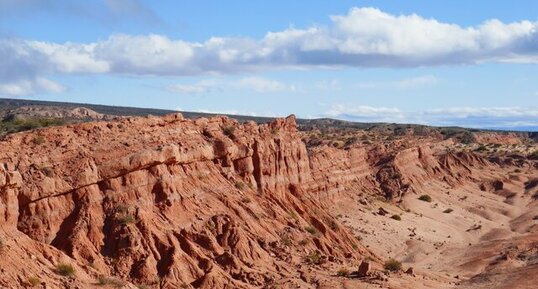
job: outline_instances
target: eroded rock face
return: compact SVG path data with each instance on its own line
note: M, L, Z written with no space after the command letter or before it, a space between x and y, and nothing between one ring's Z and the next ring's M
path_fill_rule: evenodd
M127 118L110 122L96 122L57 127L10 135L0 142L0 261L0 287L26 288L29 278L36 276L50 288L94 288L100 276L110 276L125 281L125 288L136 288L134 284L154 288L333 288L344 286L334 276L338 267L356 268L361 258L370 260L361 270L372 280L387 281L381 277L382 260L365 248L346 224L328 209L344 197L361 205L357 208L366 212L383 196L386 217L400 209L389 204L430 192L426 183L442 184L443 189L471 185L479 189L480 184L496 184L497 178L484 174L479 180L475 175L490 168L503 169L501 164L469 151L452 152L452 142L409 144L404 140L367 146L355 145L344 148L320 146L307 149L296 127L294 116L267 124L243 123L224 117L185 120L179 113L163 117ZM76 273L74 278L62 277L55 268L60 264L71 264ZM531 179L526 184L525 194L536 195L536 187ZM517 167L531 171L532 162ZM485 192L503 193L483 185ZM510 180L503 180L507 189L514 187ZM522 229L526 220L517 222Z
M339 260L368 254L342 226L337 226L313 194L323 174L318 168L313 174L312 163L321 162L321 157L312 162L296 130L294 116L278 120L268 125L242 124L224 117L208 119L185 120L179 114L161 118L130 118L115 122L95 122L11 135L2 144L3 149L0 153L0 225L2 234L9 245L30 251L39 243L49 268L34 264L25 264L28 257L23 254L20 260L0 261L4 265L13 268L0 283L5 286L24 286L20 281L44 272L54 285L69 286L51 268L63 258L86 273L72 282L81 288L87 288L98 274L114 276L133 283L164 288L191 286L198 288L249 288L267 285L298 274L290 265L302 261L302 256L311 251ZM355 152L349 152L349 161L332 165L346 170L360 160L354 159ZM326 182L327 191L338 186L336 180ZM306 232L304 227L310 227L317 232Z

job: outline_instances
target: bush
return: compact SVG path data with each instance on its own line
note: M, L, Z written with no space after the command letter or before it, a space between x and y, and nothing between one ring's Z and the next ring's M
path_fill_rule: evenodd
M39 145L44 144L46 141L44 137L42 136L37 136L33 138L32 141L34 144Z
M481 145L474 150L476 152L482 152L487 151L487 147L485 145Z
M56 272L60 275L69 277L74 275L75 271L74 267L72 265L63 263L59 263L61 264L56 265Z
M398 220L396 221L401 221L401 216L399 215L395 214L391 216L391 219Z
M287 246L291 246L293 243L291 237L288 235L284 235L281 237L281 241L282 245Z
M121 287L125 286L125 282L119 279L113 278L114 277L99 276L98 281L98 285L111 285L114 287Z
M347 277L349 274L349 270L345 268L342 268L338 270L337 275L338 276L343 277Z
M432 200L431 196L427 195L421 195L418 199L422 201L428 202L432 202Z
M330 220L329 223L329 227L333 230L334 230L338 229L338 225L334 220Z
M223 128L223 133L227 136L231 138L234 138L235 127L231 126L227 126Z
M30 277L28 280L28 282L32 287L41 284L41 282L42 282L40 278L36 277Z
M396 272L400 270L401 270L402 265L401 262L391 258L392 259L387 260L384 265L384 269L391 272Z
M236 189L240 190L244 190L245 189L245 185L244 183L240 181L236 181L234 185Z
M314 235L318 234L317 233L317 231L314 227L310 226L308 226L304 228L305 230L306 231L311 234Z
M306 257L307 262L309 262L315 264L320 264L321 262L321 257L318 253L314 252L313 252Z
M538 150L534 151L533 153L529 154L528 158L535 160L538 160Z
M1 237L0 239L0 253L2 251L5 245L4 241Z
M129 224L134 223L136 220L132 215L128 214L123 214L118 217L118 221L122 224L126 225Z
M44 167L40 169L45 176L49 177L53 177L54 175L53 170L49 167Z
M453 209L451 208L447 208L447 209L442 212L445 213L449 213L453 212Z

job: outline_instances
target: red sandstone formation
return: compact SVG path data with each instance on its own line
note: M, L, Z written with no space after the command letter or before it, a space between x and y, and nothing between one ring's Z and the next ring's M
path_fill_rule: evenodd
M405 211L390 204L389 213L401 212L403 220L393 228L397 238L380 226L375 234L385 234L387 244L377 245L368 237L361 241L356 237L366 224L385 223L390 218L367 211L379 207L380 197L418 208L425 205L416 199L419 194L432 194L442 204L446 203L474 215L463 214L458 223L462 237L454 236L453 249L486 236L490 245L496 244L501 247L517 243L518 248L512 254L526 254L526 263L502 268L533 270L531 259L536 257L535 247L536 227L528 226L536 210L535 187L520 192L522 197L511 204L504 202L507 197L489 189L495 181L503 182L503 189L517 191L537 170L530 161L518 167L523 172L513 178L500 180L501 172L512 171L513 166L497 164L471 152L445 151L450 142L434 142L417 146L398 144L397 148L375 144L368 146L356 145L346 149L322 146L307 150L293 116L262 125L251 122L243 124L224 117L189 120L178 114L164 117L130 118L109 122L96 122L49 128L9 135L0 145L0 288L89 288L118 285L127 288L270 288L367 288L361 285L374 283L384 288L451 288L457 281L434 277L417 261L412 274L401 274L387 278L382 272L382 262L393 255L378 249L407 246L420 251L423 247L408 242ZM519 239L483 234L464 231L470 221L494 216L489 210L503 211ZM486 204L483 210L474 203L455 203L450 199L444 199L445 191L455 189L459 198L482 192L500 201ZM338 267L356 268L366 258L371 259L367 278L336 277ZM472 267L477 277L498 267L482 264ZM61 271L61 264L73 266L73 274ZM354 219L346 217L348 212L362 214ZM419 227L418 234L434 239ZM496 230L489 222L481 228ZM414 275L423 275L424 283ZM453 259L454 266L464 266Z

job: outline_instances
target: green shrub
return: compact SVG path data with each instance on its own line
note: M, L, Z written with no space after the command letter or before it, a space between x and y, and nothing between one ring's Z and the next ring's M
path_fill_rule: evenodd
M401 216L399 215L395 214L391 216L391 219L398 220L396 221L401 221Z
M338 224L335 222L337 221L331 220L329 222L329 227L333 230L339 229L338 228Z
M53 177L54 175L53 170L49 167L44 167L40 169L45 176L49 177Z
M245 189L245 185L244 183L240 181L236 181L234 185L236 189L240 190L244 190Z
M121 287L125 286L125 282L121 280L116 278L103 276L99 276L98 281L98 285L102 285L100 286L107 285L111 285L114 287Z
M304 228L305 230L306 231L311 234L314 235L316 235L318 233L316 229L315 228L311 226L308 226Z
M395 272L401 270L402 265L401 262L391 258L392 259L387 260L384 265L384 269L391 272Z
M56 272L60 275L69 277L74 275L75 271L74 267L72 265L64 263L59 263L61 264L56 265Z
M231 126L227 126L223 128L223 133L227 136L231 138L234 138L235 127Z
M42 136L37 136L32 139L32 142L37 145L41 145L45 143L46 141L44 137Z
M315 264L320 264L322 259L320 255L318 253L314 252L311 252L306 258L307 262Z
M345 268L340 268L337 272L337 276L343 277L347 277L349 274L349 270Z
M447 209L442 212L445 213L449 213L453 212L453 209L451 208L447 208Z
M422 201L428 202L432 202L432 200L431 196L427 195L421 195L418 199Z
M485 145L481 145L474 150L476 152L483 152L488 150L486 146Z
M31 277L28 279L28 283L33 287L38 285L42 282L40 278L36 277Z
M291 246L293 244L292 239L289 235L285 234L286 235L282 235L281 239L281 243L285 246Z
M126 225L128 224L135 223L136 220L132 215L128 214L123 214L118 217L118 221L122 224Z

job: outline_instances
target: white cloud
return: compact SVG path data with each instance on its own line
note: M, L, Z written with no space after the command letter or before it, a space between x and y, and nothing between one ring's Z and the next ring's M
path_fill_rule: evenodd
M402 122L406 120L404 113L400 109L392 107L375 107L362 105L358 106L336 104L331 107L331 109L324 114L324 117L338 118L352 121L367 122Z
M452 23L444 23L437 20L424 18L418 15L392 15L374 8L353 8L345 15L331 16L331 25L286 29L282 31L268 32L262 39L213 37L203 42L191 42L160 35L112 35L106 39L88 43L53 43L29 40L0 39L0 59L7 59L0 69L0 83L16 80L36 78L56 74L88 73L142 75L208 75L258 71L270 69L303 69L323 67L411 67L468 64L475 64L489 61L496 62L538 63L538 22L525 21L506 23L493 19L476 26L463 27ZM246 80L263 91L280 90L282 86L254 79ZM432 77L400 83L402 87L429 84L435 81ZM107 1L115 7L126 5L139 9L138 1Z
M50 80L43 78L39 78L32 80L20 80L15 82L7 83L0 83L0 95L9 96L17 96L32 95L38 93L58 93L63 92L67 89L65 87Z
M454 108L433 109L424 111L426 115L431 115L462 118L471 117L485 116L496 117L538 117L538 108L507 107L478 107L480 108L472 107L452 107Z
M439 82L438 78L432 75L423 75L425 76L420 76L402 79L393 81L371 82L360 82L355 85L356 87L365 89L374 88L382 88L387 87L403 89L419 88L420 87L433 86Z
M267 79L259 77L248 77L241 79L232 85L239 88L244 88L252 90L261 93L276 92L288 90L295 90L295 87L292 85L289 86L281 82L274 80Z
M259 77L246 77L233 81L226 81L215 79L206 79L194 83L186 84L187 83L169 85L166 89L170 92L182 94L200 94L218 91L231 90L238 89L252 91L259 93L264 93L288 91L295 91L297 87L293 84L288 84L275 80Z
M192 84L176 84L168 86L167 90L174 93L185 94L201 94L210 92L218 89L219 85L218 81L212 80L202 80Z
M409 123L415 123L444 126L456 126L486 128L504 128L508 129L512 128L525 126L538 128L538 107L531 107L527 108L517 107L456 107L432 109L421 111L403 111L397 108L361 106L346 106L337 104L331 107L323 116L352 121L367 122L386 122Z

